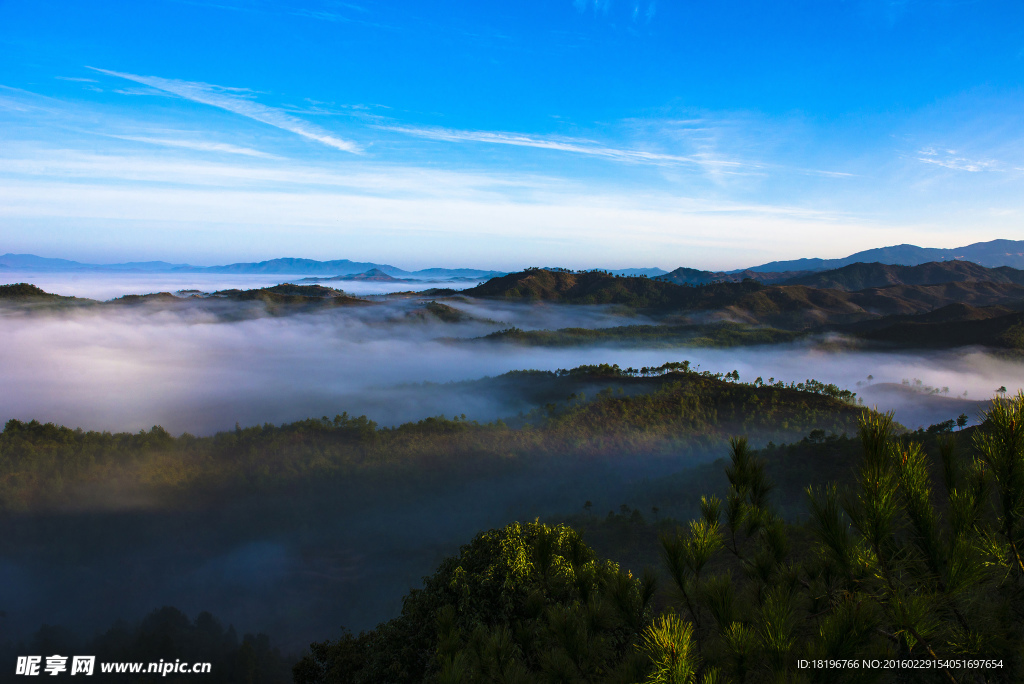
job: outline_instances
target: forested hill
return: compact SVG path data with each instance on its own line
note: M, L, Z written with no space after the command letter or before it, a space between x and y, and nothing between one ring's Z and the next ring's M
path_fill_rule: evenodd
M92 300L54 294L47 292L33 284L25 283L0 285L0 305L27 306L40 306L62 307L93 304Z
M510 373L507 381L542 385L564 398L527 417L481 425L464 419L430 418L392 428L380 428L366 418L315 419L278 427L265 425L199 438L187 435L175 438L159 427L137 434L96 433L33 422L8 421L0 437L0 511L68 506L75 500L102 499L112 487L119 495L180 501L213 488L244 492L341 477L346 483L404 482L421 488L426 479L511 474L531 464L563 468L590 467L600 460L645 468L661 459L694 459L739 432L757 440L783 442L818 428L839 433L851 431L862 411L851 392L812 380L793 385L738 382L738 375L695 372L685 361L656 368L624 369L611 365L587 366L560 372L535 371ZM580 389L596 385L606 388L587 401Z
M699 311L704 319L729 321L752 325L766 325L787 330L809 330L824 326L844 325L891 316L907 316L929 312L953 304L965 304L974 307L1007 307L1004 312L1015 310L1024 297L1024 285L1006 282L975 281L951 282L934 285L895 285L869 288L855 292L798 285L767 285L751 280L735 283L725 282L686 286L646 278L618 277L602 272L579 272L532 269L498 278L462 292L465 296L530 302L549 301L576 304L616 304L663 315L684 315Z
M492 279L478 286L463 291L464 296L533 301L551 301L578 304L619 304L641 309L682 309L715 308L727 305L745 294L763 289L763 285L753 281L738 283L718 283L694 287L688 287L649 278L616 276L602 271L575 272L534 268Z
M111 310L126 307L146 306L161 309L176 309L195 307L217 310L228 304L260 304L266 312L277 315L350 305L371 305L368 301L350 296L342 291L319 285L280 284L275 286L249 290L231 289L212 293L176 294L165 292L139 295L135 294L126 295L107 301L65 296L49 293L34 285L21 283L0 286L0 306L10 310L60 311L73 307L77 310Z
M914 266L894 265L879 263L856 263L833 270L799 275L784 281L782 285L801 285L818 288L854 291L896 285L935 285L953 282L984 282L1024 284L1024 271L1006 266L989 268L967 261L948 261L927 263Z
M1005 349L1024 350L1024 313L1016 312L987 317L988 312L997 313L1000 307L992 307L987 310L966 306L959 318L944 311L955 307L943 307L946 309L919 316L907 317L880 328L861 333L863 339L901 347L922 348L951 348L967 346L986 346Z

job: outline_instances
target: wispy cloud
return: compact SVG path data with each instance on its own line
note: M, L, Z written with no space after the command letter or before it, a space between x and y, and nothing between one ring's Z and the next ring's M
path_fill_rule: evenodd
M18 112L42 112L51 113L55 111L55 105L59 104L59 100L43 95L22 89L0 84L0 108Z
M447 171L389 164L365 164L345 165L344 170L295 162L264 164L204 160L172 159L140 153L102 154L79 153L66 150L35 151L28 155L24 149L20 155L6 156L0 152L0 177L34 179L47 178L73 182L89 181L114 184L143 182L158 185L256 190L293 191L344 189L367 194L410 197L430 196L491 198L502 196L535 198L544 193L584 192L585 188L566 180L532 174L502 174L475 172Z
M151 96L171 98L175 97L175 95L169 92L150 87L127 87L125 88L115 89L113 92L124 95L135 96Z
M449 142L474 142L536 148L588 155L626 162L666 165L688 164L704 166L732 167L736 168L746 166L743 162L710 158L703 155L681 156L643 150L607 146L591 140L577 138L534 136L520 133L462 130L437 127L419 127L395 125L380 125L376 128L434 140Z
M998 164L994 159L971 159L959 156L956 150L947 149L943 150L929 147L919 151L918 161L935 165L954 170L972 172L979 172L994 169Z
M593 7L595 13L599 12L607 13L611 6L613 0L574 0L573 4L577 11L582 12L586 11L588 8Z
M242 94L251 92L246 89L225 87L199 82L184 81L151 76L143 76L90 67L95 71L131 81L173 94L188 100L215 107L288 131L303 137L346 152L360 153L361 149L356 143L336 137L327 130L291 115L279 109L267 106L242 96Z
M78 82L95 83L98 82L94 79L77 77L73 77L55 76L54 78L59 80Z
M181 249L182 244L200 244L215 232L220 237L215 249L237 249L238 240L254 240L270 250L328 251L340 243L412 260L441 258L455 240L464 259L494 260L497 243L530 262L540 253L572 265L605 258L611 253L652 264L669 257L682 263L734 268L755 260L747 251L758 250L757 261L767 261L794 253L838 255L893 242L892 231L899 230L899 240L934 242L937 225L891 225L874 218L774 196L768 203L755 196L705 197L681 187L621 183L621 175L600 182L507 172L462 171L357 160L345 165L247 159L170 157L141 150L118 154L83 154L64 148L45 151L33 148L0 151L0 220L9 225L45 223L69 242L86 221L126 244L145 233L150 249ZM186 131L123 132L127 136L163 141L190 138ZM983 225L971 238L986 239Z
M271 159L280 159L277 156L257 150L225 143L183 139L159 138L141 136L111 135L111 137L123 140L146 143L161 146L187 149L206 152L226 153L247 156Z
M650 23L656 12L656 2L652 0L648 5L644 15L646 23ZM631 18L634 23L638 22L640 16L641 4L640 0L635 0L632 11Z

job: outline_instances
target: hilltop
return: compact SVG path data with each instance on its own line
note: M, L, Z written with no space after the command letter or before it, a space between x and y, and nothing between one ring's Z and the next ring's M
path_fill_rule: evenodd
M18 310L61 310L93 304L92 300L50 293L32 284L26 283L0 285L0 307Z
M669 273L657 276L656 279L681 285L702 285L723 282L741 282L747 279L752 279L767 284L779 283L813 271L760 272L747 269L742 271L734 272L717 272L681 267Z
M407 283L416 282L414 279L403 279L394 277L377 268L372 268L365 272L351 275L340 275L329 277L311 277L303 278L300 282L310 282L314 283L338 281L358 281L381 282Z
M18 283L14 284L0 285L0 300L45 300L66 299L65 297L47 292L32 284L26 283Z
M578 272L533 268L492 279L473 288L462 290L460 294L471 297L534 301L547 301L574 304L617 304L639 309L677 309L712 308L730 303L744 294L756 291L764 286L751 280L741 283L716 283L698 287L686 287L656 279L642 277L620 276L598 271Z

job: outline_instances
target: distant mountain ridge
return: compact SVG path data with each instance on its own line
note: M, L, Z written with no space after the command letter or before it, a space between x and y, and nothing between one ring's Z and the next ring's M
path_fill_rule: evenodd
M840 259L806 258L774 262L726 272L707 271L683 267L669 273L658 267L619 269L600 269L617 276L646 276L681 285L702 285L717 282L738 282L751 278L767 284L778 284L810 273L838 269L855 263L916 266L932 262L953 262L968 261L987 268L1009 267L1024 270L1024 240L998 239L950 249L928 248L905 244L865 250ZM346 259L323 261L300 258L279 258L258 262L243 262L205 267L159 261L135 262L116 264L92 264L33 255L8 253L0 256L0 270L50 272L186 273L299 275L329 277L359 275L375 269L395 278L433 279L452 278L484 280L508 274L504 271L463 268L431 268L409 271L387 264L353 261Z
M83 263L65 259L41 257L30 254L16 254L8 253L0 256L0 269L23 271L60 272L77 271L91 271L100 270L122 272L167 272L185 268L193 268L185 264L173 264L161 261L139 262L133 262L103 265Z
M106 272L129 273L178 273L251 274L341 276L362 274L375 269L389 276L421 279L456 278L487 279L505 273L492 270L461 268L430 268L417 271L407 271L391 265L352 261L347 259L326 261L298 258L281 258L258 262L243 262L216 266L204 267L158 261L114 264L91 264L62 259L41 257L29 254L9 254L0 255L0 270L48 272Z
M964 260L988 267L1009 266L1024 270L1024 240L998 239L950 249L938 248L924 248L907 244L865 250L840 259L807 258L784 261L776 261L750 268L751 271L764 272L797 271L818 271L840 268L857 262L913 266L931 262Z
M682 267L654 277L660 280L681 285L702 285L719 282L739 282L749 277L766 284L805 284L815 287L831 287L824 285L812 285L811 274L839 269L856 264L865 265L918 266L938 262L954 263L969 262L980 267L1024 269L1024 240L1008 240L1000 239L951 249L927 248L906 244L866 250L840 259L807 258L774 262L748 268L729 271L711 271ZM985 278L956 278L960 280L989 280L993 282L1011 282L989 273ZM877 279L865 287L878 287L886 284L883 279ZM810 279L806 282L799 280L802 275ZM906 284L926 284L921 282Z

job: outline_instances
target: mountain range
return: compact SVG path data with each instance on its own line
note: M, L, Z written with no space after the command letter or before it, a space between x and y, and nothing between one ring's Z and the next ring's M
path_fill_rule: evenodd
M794 260L770 262L750 269L759 272L816 271L838 268L859 262L866 263L898 264L912 266L931 262L963 260L990 267L1005 266L1024 269L1024 240L998 239L950 249L936 248L924 248L907 244L865 250L840 259L803 258Z
M932 262L969 261L981 266L993 268L1003 266L1024 269L1024 240L999 239L951 249L927 248L906 244L866 250L838 259L805 258L786 261L776 261L752 267L725 272L705 271L683 267L669 273L657 267L610 270L611 275L656 277L677 284L698 285L722 281L739 282L748 277L767 283L776 284L815 272L841 268L855 263L915 266ZM13 271L60 272L185 273L235 274L268 274L336 277L362 274L375 269L391 277L433 280L455 278L482 280L507 274L497 270L462 268L432 268L409 271L387 264L353 261L346 259L325 261L297 258L280 258L257 262L244 262L206 267L157 261L99 264L83 263L70 260L9 253L0 256L0 270Z
M505 274L499 271L463 268L431 268L414 271L407 271L391 265L368 262L357 262L346 259L326 261L296 258L281 258L258 262L245 262L205 267L156 261L109 264L93 264L26 254L9 254L0 255L0 270L40 272L79 272L158 273L261 274L284 275L345 276L363 274L375 270L392 277L422 280L433 280L455 278L465 278L480 280Z
M970 261L938 261L913 266L858 262L834 269L821 271L793 271L761 272L750 269L733 273L703 271L686 268L680 268L654 279L679 285L699 286L714 283L740 282L750 279L769 285L800 285L821 289L833 289L851 292L894 285L934 285L953 282L984 282L1024 284L1024 270L1003 266L989 268Z

